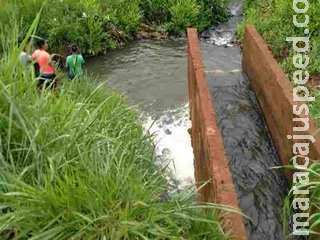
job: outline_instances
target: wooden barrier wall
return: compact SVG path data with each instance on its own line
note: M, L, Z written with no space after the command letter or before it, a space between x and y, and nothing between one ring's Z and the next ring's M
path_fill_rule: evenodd
M202 203L208 202L221 204L239 208L237 193L234 186L226 155L220 130L217 125L216 115L215 110L208 87L201 54L201 50L196 29L188 29L188 71L190 111L192 126L191 132L192 144L194 150L195 162L195 176L198 187L207 182L203 188L199 190L199 202ZM246 231L242 215L231 213L222 213L221 218L224 223L224 229L230 232L233 239L247 239Z
M310 151L308 158L315 160L320 160L320 133L312 117L304 114L298 115L293 114L293 105L297 105L298 110L303 103L293 102L293 88L291 84L268 48L266 44L254 27L250 25L246 27L243 49L243 69L249 78L265 118L274 143L283 165L288 165L290 160L293 156L293 146L295 142L303 142L300 140L291 140L286 137L289 135L314 135L316 142L309 145ZM293 118L309 118L310 129L306 132L293 132L293 127L304 127L301 121L293 123ZM291 184L293 171L286 170L286 176L289 184Z

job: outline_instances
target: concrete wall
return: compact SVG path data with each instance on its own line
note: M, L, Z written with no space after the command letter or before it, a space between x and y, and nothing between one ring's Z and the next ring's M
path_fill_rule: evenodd
M200 203L211 202L239 208L239 203L228 164L221 134L217 124L215 107L208 89L206 77L202 60L200 45L196 29L188 29L188 71L190 112L192 123L191 135L195 158L195 173L196 181L199 187L205 182L209 182L198 191L199 195L198 199ZM249 78L262 110L272 137L274 144L281 159L282 165L288 165L290 160L293 156L293 145L296 140L288 139L287 135L293 135L293 127L303 127L301 122L293 124L293 118L301 118L310 117L309 121L310 127L308 132L294 133L304 135L313 135L316 140L315 144L310 143L310 149L309 158L315 160L320 160L320 132L311 116L293 114L293 105L300 107L302 103L293 102L293 89L289 81L272 55L264 41L253 26L247 26L245 33L245 38L243 48L243 69ZM221 217L225 222L224 229L231 232L233 239L247 239L246 232L242 216L237 214L225 213ZM286 170L286 176L290 185L292 182L292 171Z
M200 203L208 202L221 204L239 208L237 195L229 168L220 131L217 125L215 109L207 86L207 81L202 60L200 45L196 29L188 29L188 72L190 111L192 123L191 135L195 158L195 176L198 187L207 182L205 186L198 191L199 195L198 199ZM224 229L231 232L233 239L247 239L243 218L241 215L233 213L224 213L221 217L224 223Z
M297 102L293 102L293 88L277 62L273 57L266 44L253 26L247 26L245 33L243 49L243 70L247 73L264 115L274 143L283 165L288 165L289 161L293 156L293 147L294 141L287 139L287 136L293 134L293 118L301 118L310 117L310 127L308 132L294 133L296 135L300 134L305 135L313 135L317 132L315 136L316 140L316 144L309 144L310 152L308 156L311 159L320 160L320 133L317 129L315 122L312 117L302 114L298 116L293 114L293 104L300 106ZM292 182L292 171L286 170L286 175L290 185ZM294 126L298 126L296 122Z

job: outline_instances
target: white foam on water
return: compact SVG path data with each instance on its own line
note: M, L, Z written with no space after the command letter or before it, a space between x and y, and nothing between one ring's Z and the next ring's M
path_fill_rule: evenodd
M156 152L162 161L160 164L164 166L168 165L170 169L176 184L179 189L194 185L194 161L193 150L191 144L191 138L187 130L191 127L191 122L189 119L189 105L186 104L181 107L176 109L163 112L160 117L154 120L154 117L143 114L142 119L144 129L155 136Z

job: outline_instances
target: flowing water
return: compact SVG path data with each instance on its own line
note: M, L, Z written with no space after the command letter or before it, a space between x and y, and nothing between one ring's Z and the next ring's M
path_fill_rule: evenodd
M128 97L129 101L132 105L136 105L141 114L141 121L146 130L150 129L150 133L156 133L155 138L157 149L157 153L161 159L161 165L170 167L176 187L180 188L193 185L194 181L193 152L191 145L191 140L187 129L191 127L189 117L187 75L187 47L186 39L179 39L175 40L169 40L155 41L149 40L134 42L130 43L127 47L119 50L112 51L107 56L97 57L88 60L86 66L89 73L96 76L97 81L105 83L111 88L119 91Z
M229 21L207 31L202 34L202 53L207 74L208 82L217 113L218 124L221 130L230 168L239 198L240 206L244 214L252 219L244 219L249 239L256 240L263 240L267 239L278 240L283 239L282 222L283 217L282 213L284 200L288 192L288 188L283 169L271 169L282 165L276 152L259 106L248 79L242 72L241 68L242 54L240 48L234 44L235 29L242 17L241 1L234 1L230 8L233 15Z
M218 117L218 123L221 129L230 167L239 197L240 206L243 211L250 219L245 220L249 239L256 240L272 239L276 240L283 239L282 232L282 212L283 200L289 190L282 170L275 170L270 168L281 165L271 140L266 124L248 80L241 70L242 51L234 43L236 26L242 19L242 5L240 0L235 0L231 6L230 11L233 15L229 21L202 33L202 53L207 72L208 81L215 104ZM128 97L130 103L136 106L141 115L141 121L146 130L150 129L150 133L156 133L157 153L162 160L163 165L168 164L175 180L176 187L181 188L193 185L194 179L193 154L190 137L187 130L191 125L189 118L187 84L187 45L185 39L173 40L153 41L149 40L130 43L126 48L113 51L105 56L93 58L87 61L88 72L96 76L96 80L106 84L111 88L119 91Z

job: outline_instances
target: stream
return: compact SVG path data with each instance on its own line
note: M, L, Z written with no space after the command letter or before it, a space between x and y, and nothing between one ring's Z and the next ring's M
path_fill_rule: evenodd
M208 84L217 114L218 125L221 130L229 165L238 195L240 207L245 215L249 217L245 219L248 238L254 240L263 240L267 239L278 240L284 239L282 222L284 200L289 190L283 169L276 169L281 163L274 146L264 118L255 95L251 87L249 80L242 71L242 55L241 50L234 42L237 24L242 21L242 4L241 0L235 0L229 9L232 15L229 21L203 33L201 45L204 64L208 80ZM289 234L292 230L291 218L287 217L287 230Z
M107 55L88 59L86 65L89 74L95 76L96 81L106 83L109 87L122 93L128 98L130 104L137 107L136 108L140 113L140 120L145 130L155 135L156 151L161 160L161 166L169 166L171 173L174 186L178 189L186 187L192 187L194 182L193 151L191 145L191 139L187 130L192 126L189 117L187 75L187 44L186 39L177 39L175 40L148 40L132 42L125 48L112 51Z

